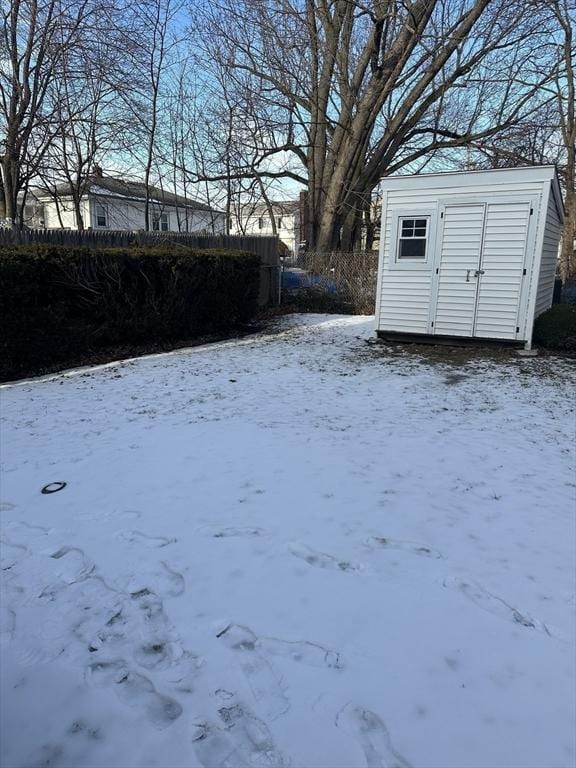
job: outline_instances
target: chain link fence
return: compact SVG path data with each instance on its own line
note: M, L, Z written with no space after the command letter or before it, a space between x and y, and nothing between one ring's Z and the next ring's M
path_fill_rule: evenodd
M289 263L284 263L282 273L282 304L291 305L303 311L338 312L353 314L373 314L375 310L375 303L378 261L378 253L374 251L346 252L319 252L312 251L300 254Z

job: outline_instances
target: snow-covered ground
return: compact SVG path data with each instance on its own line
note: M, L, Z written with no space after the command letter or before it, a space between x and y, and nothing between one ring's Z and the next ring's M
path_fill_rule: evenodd
M3 387L1 730L3 768L154 766L344 768L546 768L574 766L575 528L574 369L564 360L474 357L458 366L364 343L373 334L369 318L284 318L280 332ZM68 483L59 493L40 493L51 482Z

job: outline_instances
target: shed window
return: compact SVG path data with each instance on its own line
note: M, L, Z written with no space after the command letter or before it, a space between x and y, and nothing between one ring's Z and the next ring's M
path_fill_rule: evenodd
M97 203L95 211L96 215L96 227L108 227L108 214L106 206Z
M400 223L398 241L398 260L425 260L426 256L428 236L428 218L406 218L402 217Z
M169 231L169 215L166 213L158 213L153 216L153 231Z

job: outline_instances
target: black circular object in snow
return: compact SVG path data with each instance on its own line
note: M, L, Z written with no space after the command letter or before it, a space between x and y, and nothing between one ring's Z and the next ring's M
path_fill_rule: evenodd
M43 487L41 491L42 494L49 494L57 492L63 489L68 484L65 482L53 482Z

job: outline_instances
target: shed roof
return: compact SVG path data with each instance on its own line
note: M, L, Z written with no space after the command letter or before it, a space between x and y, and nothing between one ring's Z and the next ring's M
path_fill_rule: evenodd
M564 214L564 206L556 166L552 165L540 165L493 169L447 171L431 173L398 175L381 177L381 186L383 190L403 190L426 189L461 186L462 188L485 184L496 185L503 183L533 181L540 182L551 181L553 193L559 215L563 220Z

